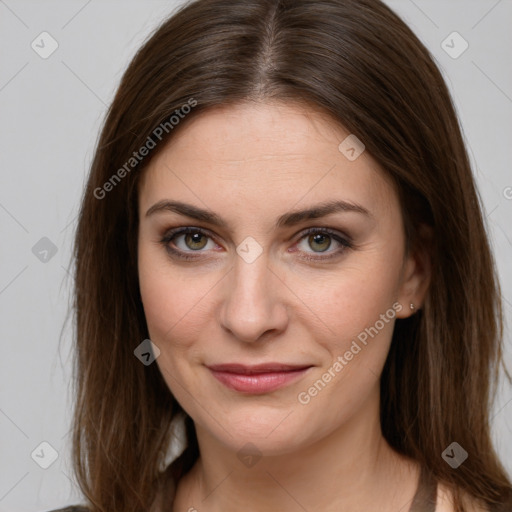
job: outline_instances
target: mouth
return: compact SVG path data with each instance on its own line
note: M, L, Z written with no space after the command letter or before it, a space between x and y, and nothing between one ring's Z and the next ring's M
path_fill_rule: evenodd
M288 385L302 377L313 365L292 365L277 363L264 363L259 365L226 364L207 366L210 371L215 378L228 388L242 393L251 394L262 394L270 392Z

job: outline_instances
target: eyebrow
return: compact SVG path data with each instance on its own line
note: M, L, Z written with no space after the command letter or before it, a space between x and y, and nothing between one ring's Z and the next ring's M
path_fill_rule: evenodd
M318 204L303 210L292 211L284 214L279 217L276 223L276 227L289 227L298 224L304 220L317 219L331 214L343 212L354 212L373 218L369 210L360 205L342 200L335 200ZM199 207L178 201L165 200L161 200L149 208L146 213L146 217L150 216L158 212L162 212L169 211L223 228L227 228L228 224L224 219L215 213Z

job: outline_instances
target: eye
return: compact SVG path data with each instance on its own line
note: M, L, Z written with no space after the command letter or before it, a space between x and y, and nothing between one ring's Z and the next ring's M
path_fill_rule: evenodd
M198 252L202 252L202 249L211 249L216 247L212 240L211 235L199 228L189 227L170 230L160 241L170 253L177 257L191 260L200 257L186 253ZM208 242L212 242L213 247L208 247Z
M303 253L301 258L314 261L320 261L329 259L340 256L345 250L353 247L352 243L349 238L336 231L326 228L311 228L306 231L301 233L297 246L304 245L297 251ZM167 232L160 242L172 256L186 260L193 260L201 257L200 253L205 249L208 250L214 249L218 246L213 241L212 235L201 228L189 227L184 227L171 230ZM327 252L333 244L338 247L334 250ZM312 252L307 250L308 247L314 250ZM318 254L318 256L312 256L312 254ZM297 252L294 249L290 252ZM325 252L327 255L320 255Z
M342 235L336 231L326 228L310 228L305 233L303 232L298 245L302 253L307 254L302 258L309 260L324 260L339 256L348 249L353 247L352 243L348 237ZM306 250L308 247L313 249L313 254L317 254L320 256L311 256L311 252ZM339 246L332 251L327 252L333 244ZM326 253L326 256L321 256L322 253ZM302 249L300 246L302 243Z

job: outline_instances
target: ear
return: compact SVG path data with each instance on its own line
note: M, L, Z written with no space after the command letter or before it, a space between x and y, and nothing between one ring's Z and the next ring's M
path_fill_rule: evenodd
M432 264L431 250L433 242L433 229L429 226L424 224L420 225L416 234L416 239L405 256L403 264L397 300L403 307L396 315L397 318L406 318L412 315L421 308L424 303L425 298L430 285ZM415 308L410 308L412 303Z

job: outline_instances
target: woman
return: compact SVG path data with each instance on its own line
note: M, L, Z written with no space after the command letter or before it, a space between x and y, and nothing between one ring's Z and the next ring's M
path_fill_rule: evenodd
M187 5L164 23L140 49L126 72L108 114L85 190L76 238L77 400L74 421L74 460L76 473L90 511L331 511L512 511L512 485L491 444L488 410L501 357L502 324L499 290L477 193L452 102L443 79L425 47L390 9L377 0L200 0ZM180 426L186 434L182 453L175 454Z

